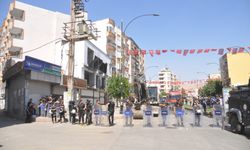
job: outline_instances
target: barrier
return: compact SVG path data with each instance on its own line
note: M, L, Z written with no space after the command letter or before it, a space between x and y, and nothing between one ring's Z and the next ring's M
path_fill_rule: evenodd
M153 114L152 111L152 107L150 105L146 106L147 107L143 110L143 114L144 126L147 127L151 127L152 125L152 118Z
M184 126L184 110L180 109L177 109L176 112L177 126L181 126L179 125Z
M167 118L169 114L169 110L168 107L161 107L159 110L159 119L160 121L159 126L167 126L167 121L168 119Z
M96 126L101 125L101 110L99 109L94 109L94 122Z
M101 114L100 125L103 126L109 126L108 115L108 111L103 111L103 110L99 112L101 112L100 116Z

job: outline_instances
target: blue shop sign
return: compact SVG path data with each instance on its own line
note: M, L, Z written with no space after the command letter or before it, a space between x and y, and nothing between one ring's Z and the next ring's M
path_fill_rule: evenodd
M46 62L29 56L25 56L24 67L25 70L30 70L38 72L40 72L53 75L60 76L61 76L61 66L60 66Z

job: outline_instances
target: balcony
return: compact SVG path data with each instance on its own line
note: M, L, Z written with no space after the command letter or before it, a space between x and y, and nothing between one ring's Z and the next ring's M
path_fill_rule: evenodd
M12 38L21 39L23 39L23 29L15 27L14 27L10 29L10 33Z
M110 31L108 31L107 36L107 38L114 42L115 42L115 34Z
M115 46L111 44L107 44L107 47L106 45L107 52L110 51L114 51L115 53L116 47Z
M19 9L15 8L14 9L10 11L11 16L15 19L18 20L24 21L24 10Z

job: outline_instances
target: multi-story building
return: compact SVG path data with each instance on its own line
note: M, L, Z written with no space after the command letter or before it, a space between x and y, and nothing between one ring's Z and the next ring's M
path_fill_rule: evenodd
M8 14L0 30L1 35L0 40L0 45L1 73L9 68L19 61L23 61L27 55L56 65L62 66L62 73L67 75L68 55L69 45L64 39L64 23L70 22L70 15L52 11L40 8L17 1L14 1L10 6ZM111 75L110 63L111 61L107 54L102 50L97 47L91 42L87 40L82 41L77 41L75 44L75 56L74 77L83 80L87 80L88 86L79 90L82 96L89 96L85 98L93 98L93 93L92 91L100 88L104 88L106 77ZM103 98L103 92L99 92L98 96L102 95L101 101ZM84 19L88 19L85 13L84 15ZM94 99L98 99L95 93ZM66 90L66 87L60 89Z
M121 30L117 25L116 27L114 20L108 18L102 20L96 21L94 22L94 26L99 29L98 30L98 34L99 38L95 41L92 42L97 46L97 47L101 49L111 58L112 62L112 74L119 74L129 79L129 81L133 86L134 84L134 92L137 93L141 93L140 88L141 90L142 86L146 87L143 83L145 79L144 72L144 56L139 54L140 55L132 55L127 53L128 50L133 51L137 50L140 51L140 48L132 38L126 36Z
M176 75L172 73L169 69L170 68L165 68L163 69L158 73L160 85L160 92L166 92L178 90L178 86L179 85L175 84L177 80Z
M243 85L249 84L248 83L250 75L250 54L248 53L239 53L235 54L227 53L220 58L220 64L221 76L223 87L229 87Z

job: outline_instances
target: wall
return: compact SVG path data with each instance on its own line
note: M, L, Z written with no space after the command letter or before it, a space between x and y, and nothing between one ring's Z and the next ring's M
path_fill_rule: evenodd
M8 89L6 90L7 104L7 109L10 116L15 116L18 118L24 118L25 110L25 102L24 98L25 90L25 80L24 75L20 75L20 76L13 77L12 80L9 80Z
M250 75L250 54L248 53L240 53L236 54L227 54L228 60L228 66L229 78L231 78L231 85L235 85L233 86L240 85L244 85L248 84L248 82Z

